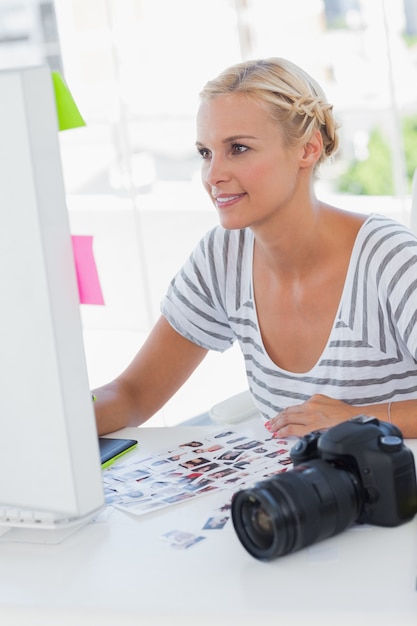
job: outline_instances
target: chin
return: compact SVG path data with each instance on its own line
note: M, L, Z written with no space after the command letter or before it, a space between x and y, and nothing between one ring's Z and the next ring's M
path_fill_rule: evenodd
M236 220L220 220L220 223L221 227L227 230L239 230L247 227L246 223L239 222Z
M220 224L224 229L231 230L239 230L247 227L250 225L247 220L243 220L240 216L229 216L219 213L218 216Z

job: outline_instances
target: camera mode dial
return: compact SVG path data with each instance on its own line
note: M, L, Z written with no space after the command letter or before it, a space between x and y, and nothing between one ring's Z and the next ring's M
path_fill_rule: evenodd
M382 436L379 441L379 447L383 450L390 453L402 450L403 444L402 439L396 436Z
M313 458L318 458L317 445L319 437L321 433L317 431L315 431L306 435L299 440L297 442L292 448L290 452L290 455L294 465L298 464Z

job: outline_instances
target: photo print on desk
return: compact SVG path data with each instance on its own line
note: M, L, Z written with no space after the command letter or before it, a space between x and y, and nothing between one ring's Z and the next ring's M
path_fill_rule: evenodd
M232 430L224 430L200 440L186 441L174 447L149 456L142 456L138 453L110 467L103 472L103 476L106 504L136 515L141 515L179 503L218 490L229 491L231 499L233 492L251 486L257 482L286 471L291 468L292 464L289 454L293 442L284 439L280 440L269 436L262 440L244 436ZM214 528L217 521L207 521L207 529Z
M202 541L206 538L200 535L196 535L192 533L178 530L173 530L168 532L163 535L163 540L169 543L170 546L179 549L187 549L195 545L201 541Z

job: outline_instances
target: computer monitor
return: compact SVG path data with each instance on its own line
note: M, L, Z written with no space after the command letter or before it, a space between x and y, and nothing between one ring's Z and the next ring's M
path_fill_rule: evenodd
M0 540L58 541L96 515L104 501L98 441L85 357L77 286L60 156L56 107L50 70L44 66L0 71L0 408Z

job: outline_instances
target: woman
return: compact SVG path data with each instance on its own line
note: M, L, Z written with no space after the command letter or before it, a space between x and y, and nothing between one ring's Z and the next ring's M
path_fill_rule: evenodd
M317 200L313 187L317 167L338 148L337 128L332 110L318 84L302 70L286 60L274 58L237 64L204 87L197 119L197 147L202 159L202 182L219 214L220 225L205 236L172 282L161 306L162 314L136 358L116 380L95 391L99 434L145 422L178 390L211 349L224 351L237 339L245 357L249 387L268 428L276 437L299 436L316 429L327 428L363 412L396 424L406 437L417 437L417 364L416 288L417 240L406 228L386 218L348 213Z

